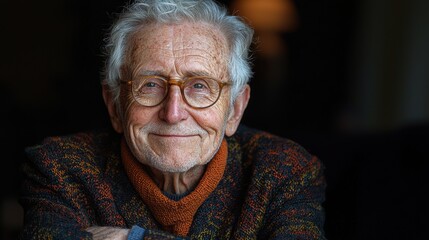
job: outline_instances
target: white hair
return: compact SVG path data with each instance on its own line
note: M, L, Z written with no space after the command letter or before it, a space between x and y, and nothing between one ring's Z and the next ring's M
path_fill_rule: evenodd
M228 15L225 7L219 5L211 0L136 0L128 6L126 6L116 22L112 27L109 34L106 39L105 51L107 59L105 64L103 84L106 84L112 92L116 103L119 97L120 90L121 68L126 58L125 54L131 37L142 25L152 23L163 23L168 24L186 21L195 22L205 22L219 28L228 41L230 54L228 61L228 72L230 79L233 83L231 93L232 102L248 82L252 74L250 63L249 49L252 42L253 30L237 16Z

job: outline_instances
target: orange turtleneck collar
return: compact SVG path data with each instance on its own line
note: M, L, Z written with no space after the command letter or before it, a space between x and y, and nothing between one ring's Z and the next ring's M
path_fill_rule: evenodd
M206 171L195 189L190 193L178 201L171 200L163 194L161 190L144 169L143 165L135 159L128 147L124 138L121 143L121 154L122 160L125 170L133 185L153 214L155 218L163 227L167 231L180 236L186 236L192 224L194 215L201 205L215 189L220 181L224 173L228 152L226 140L223 140L218 151L211 161L207 164Z

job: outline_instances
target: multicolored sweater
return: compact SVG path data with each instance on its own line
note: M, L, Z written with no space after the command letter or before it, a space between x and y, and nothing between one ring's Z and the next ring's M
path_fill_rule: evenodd
M322 163L296 143L264 132L240 126L236 134L227 138L228 154L224 175L214 190L197 210L187 237L192 239L325 239L323 230L324 216L322 205L326 188ZM144 239L176 239L175 235L164 231L128 178L121 160L121 136L111 132L90 132L61 137L48 138L40 145L27 149L28 160L22 167L24 175L21 202L25 211L25 221L21 239L91 239L92 235L84 230L91 226L113 226L127 228L137 226L146 229Z

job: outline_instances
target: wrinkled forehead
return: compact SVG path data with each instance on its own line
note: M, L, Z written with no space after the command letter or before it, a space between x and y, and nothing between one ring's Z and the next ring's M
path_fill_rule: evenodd
M207 64L216 65L219 67L226 64L228 57L228 43L223 33L212 25L205 23L192 23L187 22L178 24L164 24L154 23L140 27L138 31L132 36L130 43L130 47L128 55L131 66L137 64L145 59L170 58L174 59L185 58L194 58L198 61L208 61Z

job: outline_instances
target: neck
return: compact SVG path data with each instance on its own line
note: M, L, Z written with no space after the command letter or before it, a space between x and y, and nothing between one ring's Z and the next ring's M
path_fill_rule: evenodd
M198 165L194 167L187 171L178 173L164 172L154 168L149 169L154 181L161 190L168 193L173 194L180 195L185 193L190 192L197 186L205 171L205 166Z
M157 221L162 225L163 229L177 235L183 236L187 235L191 226L194 221L194 217L197 211L203 203L216 188L221 180L225 171L228 155L228 146L226 140L223 140L219 150L207 165L195 167L189 171L182 173L165 173L146 167L136 160L129 149L124 137L121 143L121 155L125 170L135 188ZM189 189L189 194L179 200L171 199L161 192L164 191L175 194L186 193L184 189ZM173 179L177 179L177 181L170 181Z

